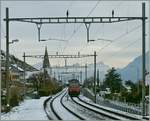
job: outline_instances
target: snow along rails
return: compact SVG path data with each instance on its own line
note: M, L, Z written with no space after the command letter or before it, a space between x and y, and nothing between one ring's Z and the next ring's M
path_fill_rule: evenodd
M142 118L140 116L136 116L128 114L125 114L125 112L116 111L116 110L108 108L109 107L105 107L92 103L88 102L80 98L73 97L68 99L73 101L70 107L66 97L68 96L66 91L68 90L66 89L65 89L53 97L48 98L44 103L44 108L48 118L51 120L53 119L56 120L89 120L89 117L86 117L84 114L80 113L76 110L74 110L72 106L77 105L75 106L80 107L81 110L88 110L94 114L105 117L110 119L117 120L138 120Z
M112 117L112 119L116 119L114 118L121 120L128 120L126 119L131 120L139 120L143 118L139 115L130 114L122 111L120 111L110 108L98 105L93 103L87 102L82 99L78 97L79 98L74 98L73 100L80 105L83 105L81 106L91 109L89 110L93 110L99 113L103 113L102 114L104 113L105 116Z
M58 94L54 97L47 99L44 104L45 105L44 108L47 115L50 120L54 119L57 120L83 120L85 119L74 112L72 111L64 105L63 100L63 99L66 94L66 90L64 90Z

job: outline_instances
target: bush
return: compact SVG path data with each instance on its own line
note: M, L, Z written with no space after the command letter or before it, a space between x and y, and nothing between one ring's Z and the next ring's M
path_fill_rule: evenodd
M45 89L40 89L39 91L39 95L42 96L49 96L51 93L52 92Z
M18 106L19 104L19 100L17 94L14 94L10 99L10 106L15 107L13 106Z
M58 87L60 88L56 88L55 90L52 90L52 94L55 94L61 91L62 89L62 87Z
M113 95L111 94L105 94L105 98L110 99L114 98L113 97Z

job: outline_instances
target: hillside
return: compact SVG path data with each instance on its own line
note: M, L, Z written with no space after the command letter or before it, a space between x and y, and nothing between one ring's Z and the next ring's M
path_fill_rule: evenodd
M142 56L139 56L137 57L131 62L126 66L123 68L118 70L119 74L120 73L123 80L130 80L134 82L135 82L142 79ZM148 72L149 68L149 60L150 62L149 58L149 54L147 51L146 56L146 69Z
M134 82L138 81L136 80L141 80L142 76L142 58L143 57L139 56L137 57L131 62L126 66L124 68L118 69L117 68L117 72L121 74L121 78L125 81L126 80L130 80ZM102 62L98 62L97 65L97 70L98 68L100 73L99 77L100 75L100 80L102 81L104 79L105 75L107 72L107 71L110 67ZM93 75L94 72L93 68L94 70L94 65L93 64L89 64L88 67L88 77L94 76ZM148 70L149 63L149 53L146 53L146 66L148 72L149 68ZM38 70L42 68L42 62L40 62L34 65L33 66L38 69ZM67 70L65 69L61 69L60 71L59 69L59 73L64 72ZM84 69L82 69L83 75L82 76L83 79L85 79ZM56 76L58 71L57 69L52 69L54 74L54 72L56 72ZM76 70L76 69L72 70L74 69L70 70L72 69L68 69L67 71L72 71ZM77 63L75 64L73 64L79 66L79 64ZM78 71L82 70L81 69L77 69L77 72Z
M10 54L9 59L10 64L15 64L19 67L23 69L24 67L24 62L20 60L13 55L11 55ZM4 67L5 67L6 54L2 49L1 51L1 66ZM26 63L25 64L26 71L37 71L37 69Z

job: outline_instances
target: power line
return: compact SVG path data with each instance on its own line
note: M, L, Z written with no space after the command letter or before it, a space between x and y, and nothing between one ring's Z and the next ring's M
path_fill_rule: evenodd
M70 10L73 5L74 2L76 2L72 0L69 4L67 10L69 13L70 11ZM65 36L66 24L64 24L64 31L62 33L64 34L63 39L65 39ZM62 52L63 54L63 49Z
M118 8L119 8L123 1L119 2L115 7L115 8L112 9L114 10ZM81 51L85 48L86 48L88 44L87 43L84 47L79 50L80 51ZM98 28L95 35L97 35L99 30L99 28ZM104 24L102 24L103 28L104 29ZM104 30L103 32L104 35Z
M121 51L123 51L127 49L135 44L137 43L135 42L139 42L137 41L142 39L140 38L139 38L134 41L130 43L126 46L120 49L112 55L111 55L110 59L111 58L113 57L117 55L116 54L118 51L120 55Z
M88 18L96 8L100 2L102 0L99 0L91 10L87 16ZM85 47L87 47L88 44L85 45L87 46L85 46L78 51L82 51ZM77 32L81 26L83 24L80 24L80 25L75 32ZM74 35L71 36L71 37L72 38ZM75 34L74 32L73 34Z
M64 48L63 51L64 52L67 47L67 46L69 42L78 31L81 27L82 25L81 23L77 28L71 35L67 40L68 40L68 42ZM89 17L98 5L99 4L101 0L97 1L97 2L88 14L87 17Z
M116 6L111 9L114 10L120 7L123 1L120 1ZM97 35L99 31L99 28L98 28L95 33L95 35ZM102 24L101 25L104 29L104 24ZM104 33L104 32L103 31L103 33Z
M88 18L96 8L100 2L102 0L100 0L98 1L97 2L93 8L91 10L87 16Z
M71 8L73 5L75 1L73 0L72 0L69 5L68 10L71 9Z
M75 29L77 30L74 30L70 37L69 36L68 41L66 45L62 51L63 54L66 49L69 43L69 42L78 31L81 27L83 25L81 24ZM94 6L91 10L87 16L87 17L90 16L95 9L98 5L101 0L99 0Z
M135 30L139 30L137 29L141 28L142 25L141 24L133 28L129 31L127 32L129 33L124 33L117 37L118 38L113 39L112 43L109 43L100 49L97 53L99 53L100 52L113 43L119 41L120 39L121 38L135 31ZM149 23L149 21L145 22L148 23Z

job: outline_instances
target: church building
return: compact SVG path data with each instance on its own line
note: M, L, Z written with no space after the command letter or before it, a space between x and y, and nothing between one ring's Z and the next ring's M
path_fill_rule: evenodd
M43 69L45 69L47 71L50 76L52 76L52 70L49 60L47 49L47 47L45 47L45 53L43 63Z

